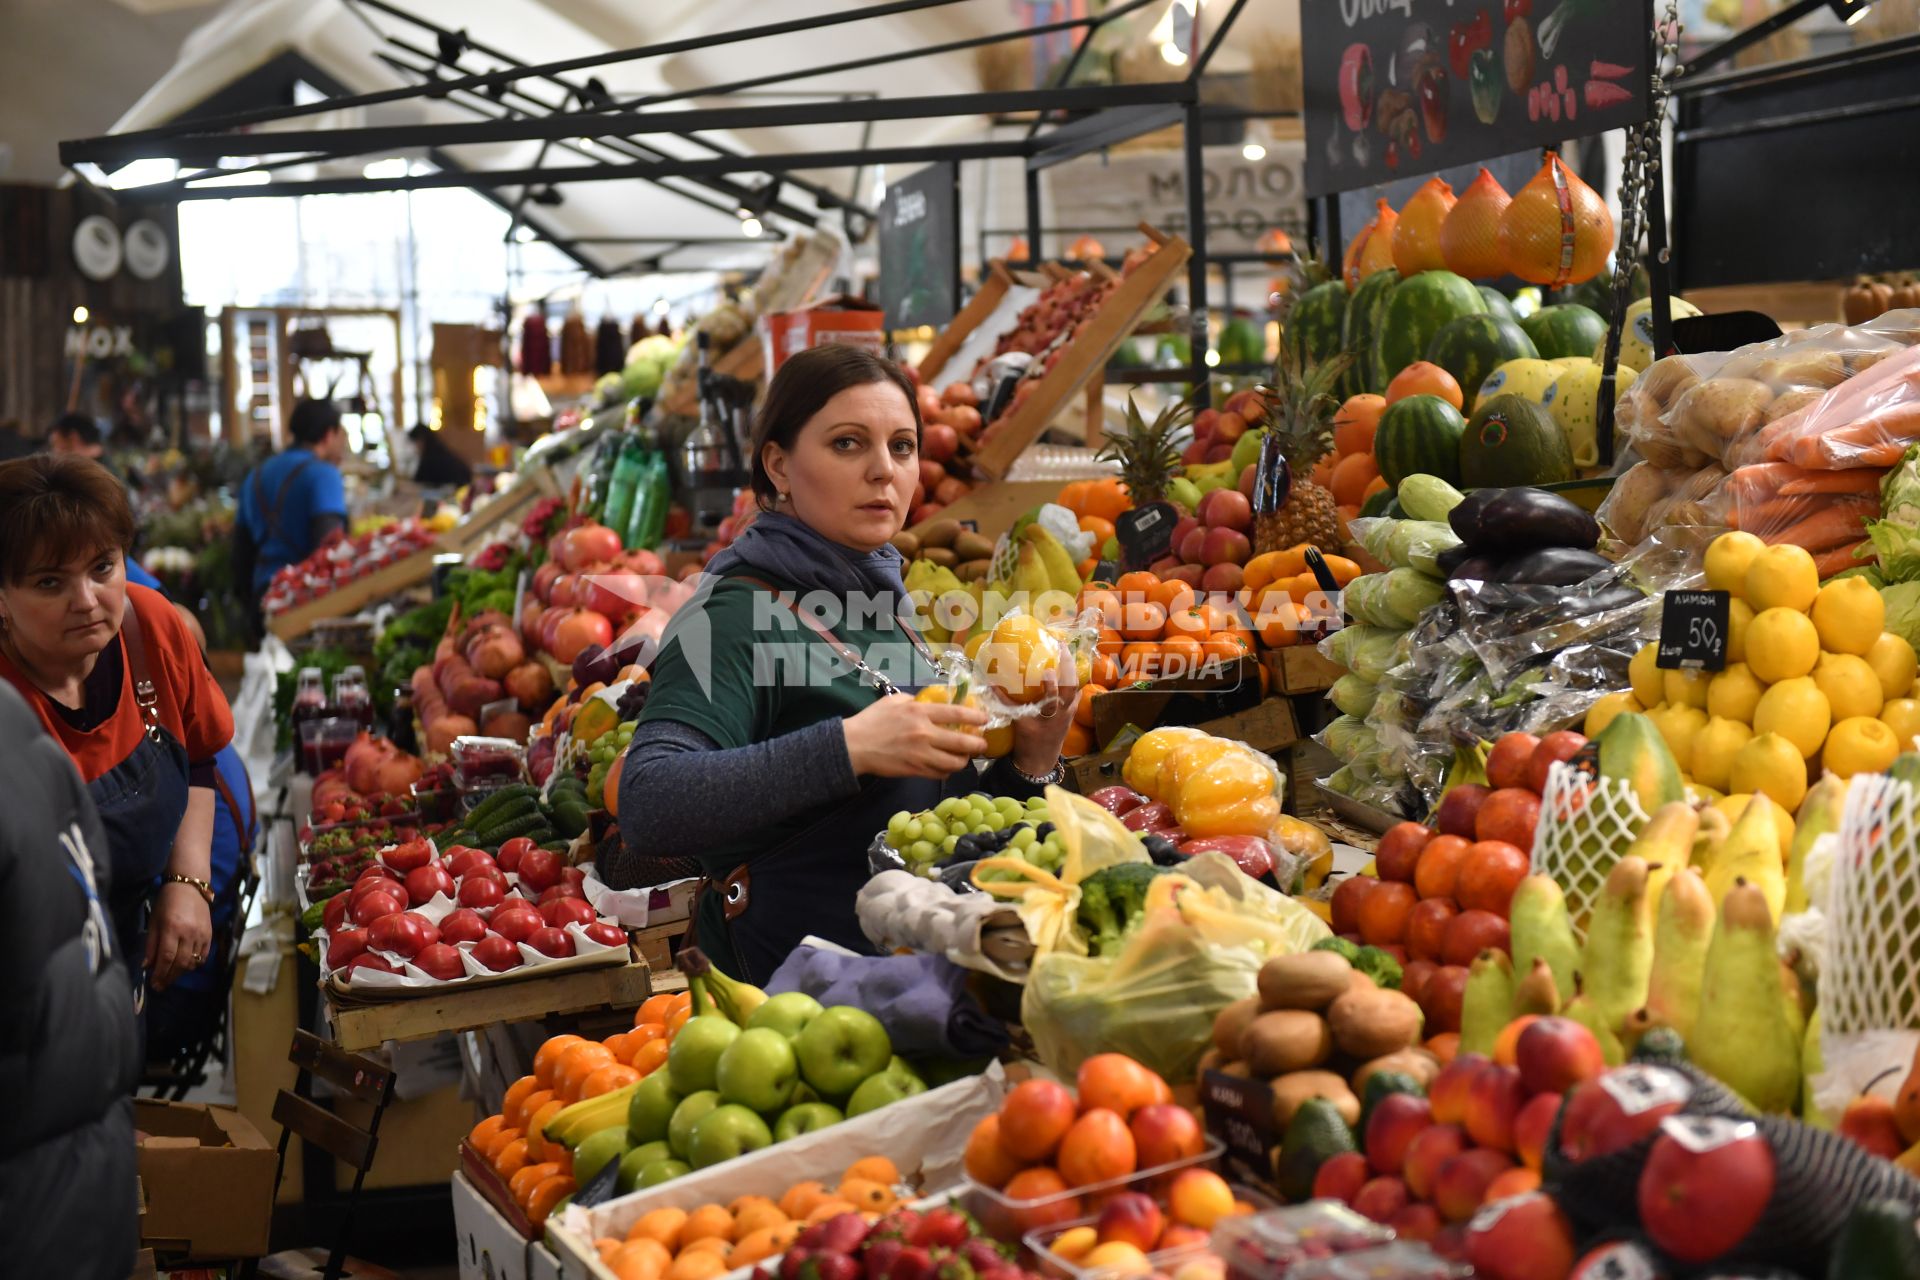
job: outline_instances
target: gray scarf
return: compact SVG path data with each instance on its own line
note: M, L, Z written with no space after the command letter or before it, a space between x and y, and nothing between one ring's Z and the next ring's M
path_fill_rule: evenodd
M889 544L869 553L832 541L796 517L780 512L761 512L740 536L706 565L706 573L721 576L742 571L756 572L774 579L776 585L792 587L800 596L817 590L843 596L885 594L893 599L896 609L905 596L902 553Z

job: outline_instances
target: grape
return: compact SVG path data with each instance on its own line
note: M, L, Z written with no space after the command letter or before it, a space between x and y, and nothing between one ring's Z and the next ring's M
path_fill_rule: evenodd
M933 861L936 856L935 846L924 840L919 840L912 843L906 853L907 858L916 863L927 863Z
M1012 848L1027 850L1035 843L1036 837L1032 828L1024 825L1015 831L1011 841Z
M914 817L907 822L904 837L909 843L921 841L924 835L924 823L920 818Z
M961 837L949 834L941 844L942 853L949 856L953 854Z
M1008 816L999 812L995 812L986 819L987 829L996 832L1004 830L1009 824Z
M1010 819L1022 816L1023 808L1020 801L1007 797L1002 797L994 800L994 807L1001 814Z
M943 841L948 834L946 826L937 818L929 816L921 821L921 839L930 843L937 844Z
M887 825L887 831L890 841L897 847L904 841L907 828L911 815L906 811L898 811L890 818Z

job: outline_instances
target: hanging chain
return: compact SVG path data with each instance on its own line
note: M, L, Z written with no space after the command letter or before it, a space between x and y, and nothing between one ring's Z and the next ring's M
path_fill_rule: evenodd
M1623 314L1630 297L1634 266L1639 261L1641 242L1646 233L1649 174L1660 168L1664 125L1672 81L1682 74L1678 43L1682 28L1678 12L1678 0L1668 0L1664 22L1658 23L1649 35L1653 54L1649 71L1651 82L1651 107L1647 121L1626 129L1619 200L1622 217L1614 280L1614 314Z

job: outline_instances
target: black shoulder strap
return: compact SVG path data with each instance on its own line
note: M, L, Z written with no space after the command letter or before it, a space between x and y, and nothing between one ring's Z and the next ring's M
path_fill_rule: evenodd
M261 472L263 468L256 468L253 474L251 485L255 505L264 529L260 539L262 543L280 534L279 524L280 514L293 484L302 473L316 461L313 457L309 456L297 462L277 487L272 507L264 507L261 492Z

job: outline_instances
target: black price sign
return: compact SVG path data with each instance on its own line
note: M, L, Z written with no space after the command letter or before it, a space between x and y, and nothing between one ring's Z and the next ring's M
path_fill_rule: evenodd
M1656 664L1661 669L1703 669L1716 672L1725 668L1730 627L1730 595L1724 591L1696 590L1669 590L1664 595Z
M1143 570L1170 553L1173 531L1180 517L1179 509L1171 503L1162 501L1135 508L1121 514L1115 522L1115 536L1122 553L1122 567L1128 571Z
M1211 1069L1204 1074L1201 1084L1202 1103L1207 1131L1225 1144L1227 1160L1246 1178L1262 1183L1271 1182L1273 1173L1272 1152L1279 1142L1279 1135L1274 1132L1272 1089L1266 1082L1239 1077Z
M878 220L879 295L888 327L896 329L946 325L959 310L959 193L956 164L939 161L886 188Z

